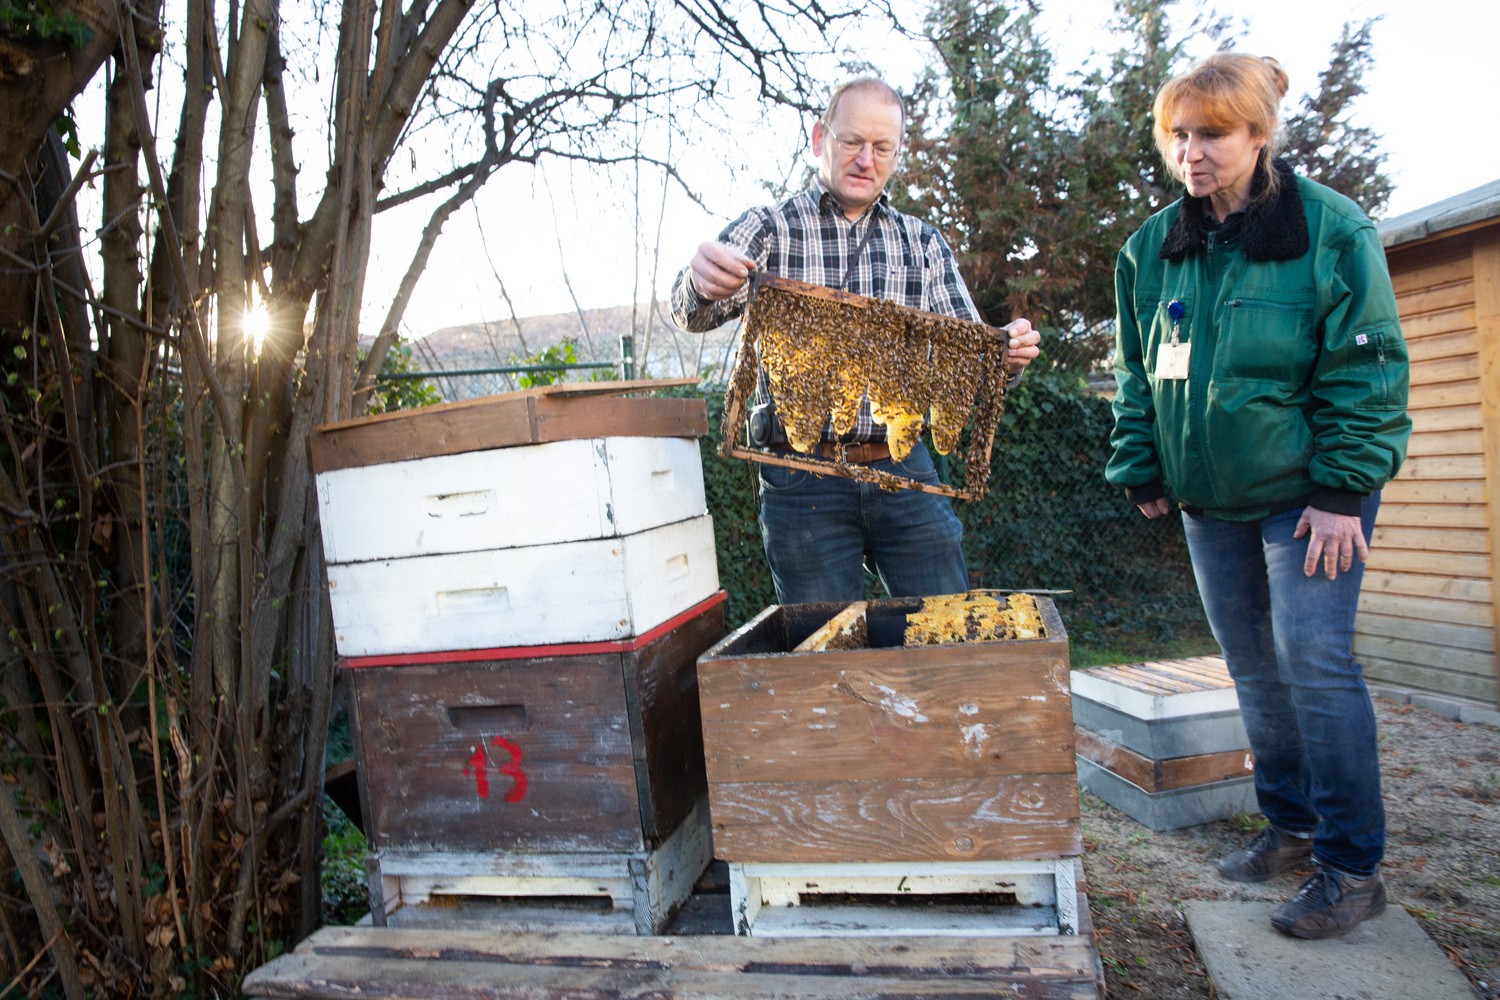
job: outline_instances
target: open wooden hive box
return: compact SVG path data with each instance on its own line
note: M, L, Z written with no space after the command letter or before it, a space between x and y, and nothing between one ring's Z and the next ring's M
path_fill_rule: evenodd
M887 489L915 489L970 500L982 499L987 489L991 449L1007 384L1005 339L988 326L784 278L757 276L725 405L723 449L724 455L873 482ZM837 436L853 429L863 397L869 396L875 420L885 426L893 459L903 460L926 428L939 455L957 450L964 428L971 428L964 456L965 487L924 484L880 470L847 462L841 453L825 460L815 455L822 430L830 421ZM754 394L760 367L764 367L790 449L770 452L740 444L739 437Z
M1050 599L1024 597L1032 610L1015 618L1032 637L969 639L976 601L957 594L948 609L928 614L920 597L879 600L854 604L773 605L698 658L698 678L715 855L730 862L965 861L1063 857L1080 851L1067 635ZM966 641L906 645L912 629L929 638L942 631ZM1011 610L1006 595L998 595L996 619Z

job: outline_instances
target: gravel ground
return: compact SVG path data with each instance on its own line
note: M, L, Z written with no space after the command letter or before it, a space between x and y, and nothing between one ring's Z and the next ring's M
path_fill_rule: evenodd
M1454 722L1426 709L1376 697L1388 832L1384 872L1392 904L1404 906L1487 1000L1500 1000L1500 728ZM1153 832L1087 792L1082 806L1086 881L1109 998L1213 998L1215 994L1191 939L1180 905L1185 899L1282 900L1293 894L1301 879L1290 874L1256 886L1223 881L1212 868L1214 859L1240 846L1265 822L1257 814L1175 831Z

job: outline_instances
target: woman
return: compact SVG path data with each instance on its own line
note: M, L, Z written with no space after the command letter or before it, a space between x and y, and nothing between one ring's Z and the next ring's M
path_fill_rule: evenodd
M1207 617L1233 676L1255 759L1256 792L1269 826L1244 849L1218 861L1219 872L1232 880L1262 882L1311 859L1315 872L1271 918L1276 929L1299 938L1331 937L1382 911L1384 823L1373 711L1352 647L1353 621L1380 490L1400 469L1409 436L1407 358L1383 251L1370 220L1349 199L1302 177L1271 155L1288 76L1274 60L1221 52L1164 85L1154 105L1156 143L1187 194L1148 220L1128 241L1117 260L1118 332L1112 456L1105 473L1149 519L1167 515L1169 492L1180 506L1194 572Z

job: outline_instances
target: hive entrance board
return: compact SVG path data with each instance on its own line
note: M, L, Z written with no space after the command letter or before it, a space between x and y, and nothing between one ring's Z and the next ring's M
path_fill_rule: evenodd
M987 489L991 448L1003 405L1007 378L1005 340L992 327L801 282L757 274L725 407L722 451L726 456L845 477L891 489L911 489L969 500L981 500ZM867 393L877 420L885 425L893 458L904 459L927 425L940 455L957 449L965 425L970 429L963 488L924 483L847 461L841 449L829 460L816 456L818 439L830 418L836 434L848 434ZM781 451L756 449L740 442L741 430L763 365L791 446Z

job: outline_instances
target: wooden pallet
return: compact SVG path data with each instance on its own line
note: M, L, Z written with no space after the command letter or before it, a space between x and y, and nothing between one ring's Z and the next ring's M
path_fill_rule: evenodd
M874 1000L1002 997L1014 1000L1097 1000L1102 994L1100 961L1087 936L964 939L948 938L763 938L716 936L580 936L443 929L323 928L289 953L250 973L242 987L250 1000L278 998L396 1000L474 1000L478 998L542 1000L588 997L628 1000Z

